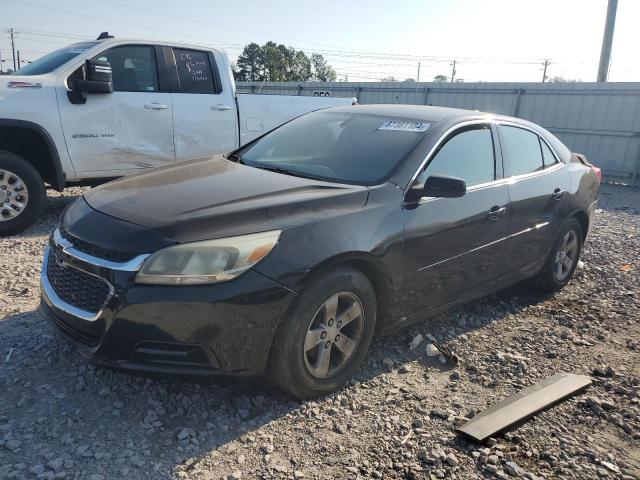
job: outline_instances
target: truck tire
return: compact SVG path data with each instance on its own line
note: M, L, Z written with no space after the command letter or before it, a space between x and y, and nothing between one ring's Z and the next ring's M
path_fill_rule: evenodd
M6 236L18 233L33 225L38 219L44 207L46 196L44 183L41 175L27 160L15 154L0 150L0 236Z
M340 267L318 276L301 293L281 324L272 347L270 365L268 371L268 377L284 391L302 399L308 399L327 394L337 389L349 380L366 355L375 331L377 307L375 292L368 278L361 272L352 268Z

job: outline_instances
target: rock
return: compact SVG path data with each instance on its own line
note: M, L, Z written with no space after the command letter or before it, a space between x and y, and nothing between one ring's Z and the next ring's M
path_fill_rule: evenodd
M505 465L504 470L509 474L513 476L520 476L523 474L523 470L518 466L516 462L510 461L511 462L506 462Z
M41 464L37 464L33 466L32 466L29 471L32 474L37 476L45 472L45 467Z
M189 438L190 434L190 433L189 429L185 428L182 428L178 434L177 438L181 441L186 439Z
M301 471L298 470L294 471L294 479L296 480L303 479L305 478L305 474Z
M496 455L489 455L487 458L487 463L490 464L494 465L498 464L499 460L498 456Z
M421 344L423 340L423 336L420 334L419 334L415 336L410 343L409 348L411 350L415 349L416 348Z
M600 461L601 465L605 467L608 470L614 473L619 473L620 471L619 467L612 463L605 461Z
M12 439L7 441L4 445L7 449L13 452L17 451L20 447L22 443L20 440L14 439Z
M608 400L601 400L601 406L604 410L609 411L611 411L615 409L616 407L614 403Z
M433 357L438 356L440 355L440 351L432 343L428 343L426 347L426 353L428 357Z
M388 370L392 370L394 365L394 361L391 358L385 357L382 361L383 366L387 368Z
M340 434L346 434L347 432L347 426L343 424L336 424L334 428L335 431Z
M456 467L459 463L457 459L453 453L448 453L450 454L446 455L446 461L448 465L452 467Z
M424 424L423 420L421 418L417 418L413 420L412 425L415 428L422 428Z
M241 480L242 478L242 471L238 470L235 471L227 476L227 480Z
M275 451L275 447L271 444L263 444L260 449L262 453L266 454L270 454L274 452Z

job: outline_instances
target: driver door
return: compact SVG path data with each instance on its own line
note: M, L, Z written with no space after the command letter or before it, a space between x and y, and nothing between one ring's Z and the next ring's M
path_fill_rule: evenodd
M436 150L426 167L418 176L413 187L421 187L429 176L451 176L465 179L467 186L467 192L460 198L438 198L426 197L403 205L405 245L405 257L407 261L406 291L411 290L408 315L443 305L453 300L463 292L490 280L505 270L502 254L506 235L509 200L506 183L501 177L502 168L497 155L492 126L487 122L462 127L448 135Z
M112 69L114 93L108 94L90 94L85 104L72 104L65 94L59 97L60 115L67 148L77 173L85 177L110 177L124 175L135 170L163 165L174 161L173 123L172 118L172 97L170 92L161 91L158 73L158 61L155 47L148 45L124 45L111 48L97 55L96 59L109 61Z

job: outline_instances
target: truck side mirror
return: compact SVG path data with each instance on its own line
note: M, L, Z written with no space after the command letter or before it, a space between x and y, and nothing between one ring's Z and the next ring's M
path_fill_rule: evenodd
M77 79L74 83L74 91L81 94L100 93L113 93L112 72L110 63L106 61L88 59L85 63L85 79Z

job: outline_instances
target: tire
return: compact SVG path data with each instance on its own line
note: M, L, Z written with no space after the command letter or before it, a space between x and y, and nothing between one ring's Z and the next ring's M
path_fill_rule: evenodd
M583 233L580 224L575 218L571 218L564 225L548 257L542 270L534 280L536 287L545 292L555 292L560 290L572 279L579 260L583 244ZM563 255L560 253L567 244L574 244L572 253ZM563 266L561 275L558 264L560 256L566 262ZM570 265L565 259L570 259Z
M322 274L315 278L299 296L280 326L271 351L268 373L270 379L284 391L302 399L314 398L336 390L348 381L365 358L375 331L377 308L375 292L368 278L357 269L341 267ZM331 315L334 304L336 313ZM329 354L329 364L325 361ZM347 356L343 351L351 353Z
M44 207L46 196L44 182L39 172L25 159L15 154L0 150L0 236L6 236L18 233L26 229L35 223L40 216ZM17 198L27 200L15 202L10 201ZM22 184L22 188L17 185Z

